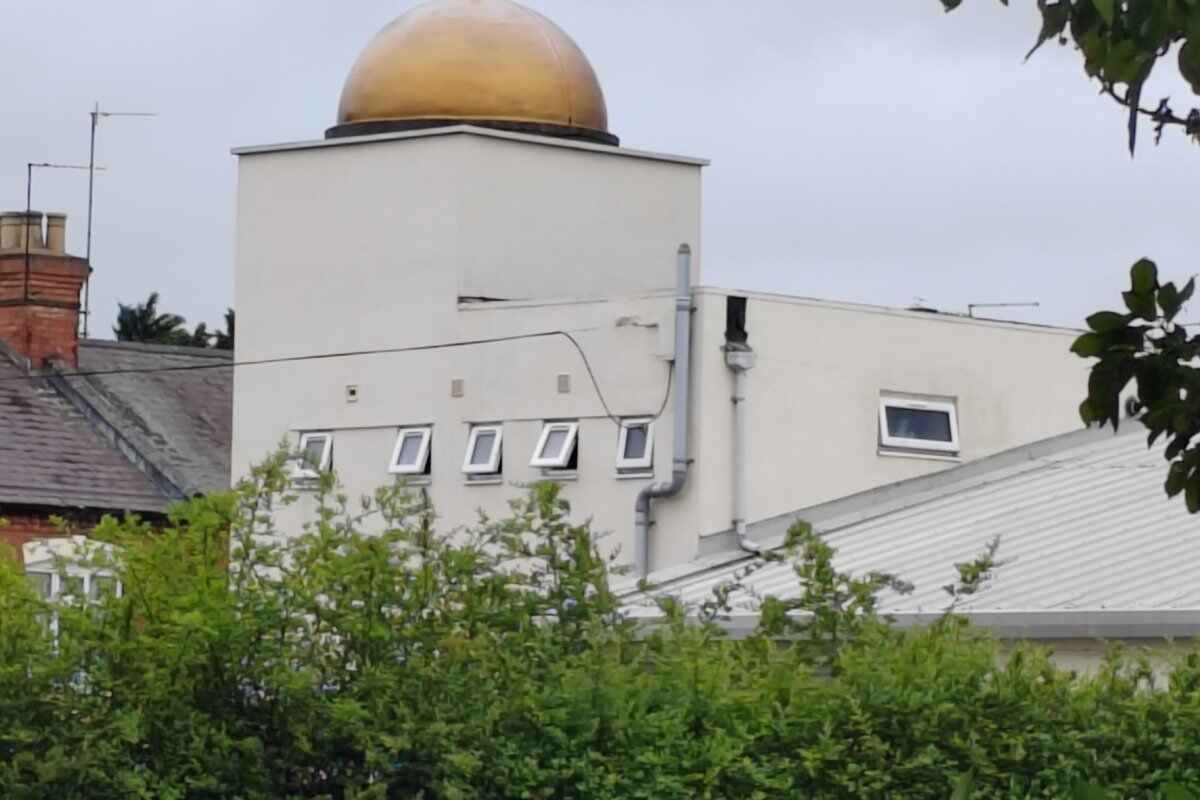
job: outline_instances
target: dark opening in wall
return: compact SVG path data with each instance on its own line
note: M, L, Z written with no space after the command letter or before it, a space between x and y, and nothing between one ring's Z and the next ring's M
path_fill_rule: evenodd
M725 338L727 344L738 345L745 345L748 340L748 333L746 329L746 320L747 298L738 296L728 296L726 307L726 323Z

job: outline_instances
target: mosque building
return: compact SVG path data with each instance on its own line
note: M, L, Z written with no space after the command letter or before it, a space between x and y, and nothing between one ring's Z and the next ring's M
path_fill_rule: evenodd
M436 0L406 12L369 42L345 82L335 123L319 140L239 148L236 263L237 362L274 362L239 369L235 378L232 464L235 479L285 439L307 455L296 469L300 485L318 470L334 469L352 498L400 478L427 495L445 530L475 522L480 510L501 517L523 485L540 480L559 481L575 515L610 535L601 541L643 571L660 570L727 548L755 549L747 524L1072 430L1086 383L1086 364L1068 351L1075 331L937 313L716 288L706 284L701 220L704 159L626 148L610 127L601 83L583 51L550 20L509 0ZM305 501L280 513L280 528L297 530L307 510Z

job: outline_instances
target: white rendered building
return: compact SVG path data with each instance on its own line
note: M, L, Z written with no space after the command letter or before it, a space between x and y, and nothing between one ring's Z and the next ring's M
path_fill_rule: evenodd
M1076 406L1085 389L1086 365L1067 351L1075 331L709 287L704 284L701 209L703 160L626 149L608 132L603 95L585 56L553 23L507 0L438 0L402 16L370 44L348 79L336 126L316 141L239 149L236 294L238 362L334 355L239 368L235 380L233 459L235 479L286 437L312 454L315 467L334 468L352 497L401 477L427 492L445 527L472 523L479 509L502 516L522 484L546 478L561 481L574 509L645 570L693 559L705 538L727 536L749 523L1077 428Z

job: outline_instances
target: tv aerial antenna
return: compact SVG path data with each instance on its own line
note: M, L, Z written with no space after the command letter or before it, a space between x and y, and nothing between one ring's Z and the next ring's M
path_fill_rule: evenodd
M102 111L100 105L97 101L90 113L90 151L88 168L89 172L86 247L85 257L88 267L88 275L84 285L83 329L82 334L85 338L88 334L88 326L90 315L90 280L92 269L92 243L94 196L94 174L98 169L95 164L96 141L98 124L101 118L120 117L156 117L158 113L148 112Z

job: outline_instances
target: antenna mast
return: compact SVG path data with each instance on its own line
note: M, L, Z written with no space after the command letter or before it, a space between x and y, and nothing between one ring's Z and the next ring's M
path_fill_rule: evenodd
M88 170L89 174L86 247L85 257L88 267L88 275L84 285L84 299L82 333L83 337L87 338L90 313L90 280L92 269L92 239L94 196L94 174L97 169L95 165L96 135L100 117L156 117L157 113L147 112L102 112L98 100L90 114L90 152Z

